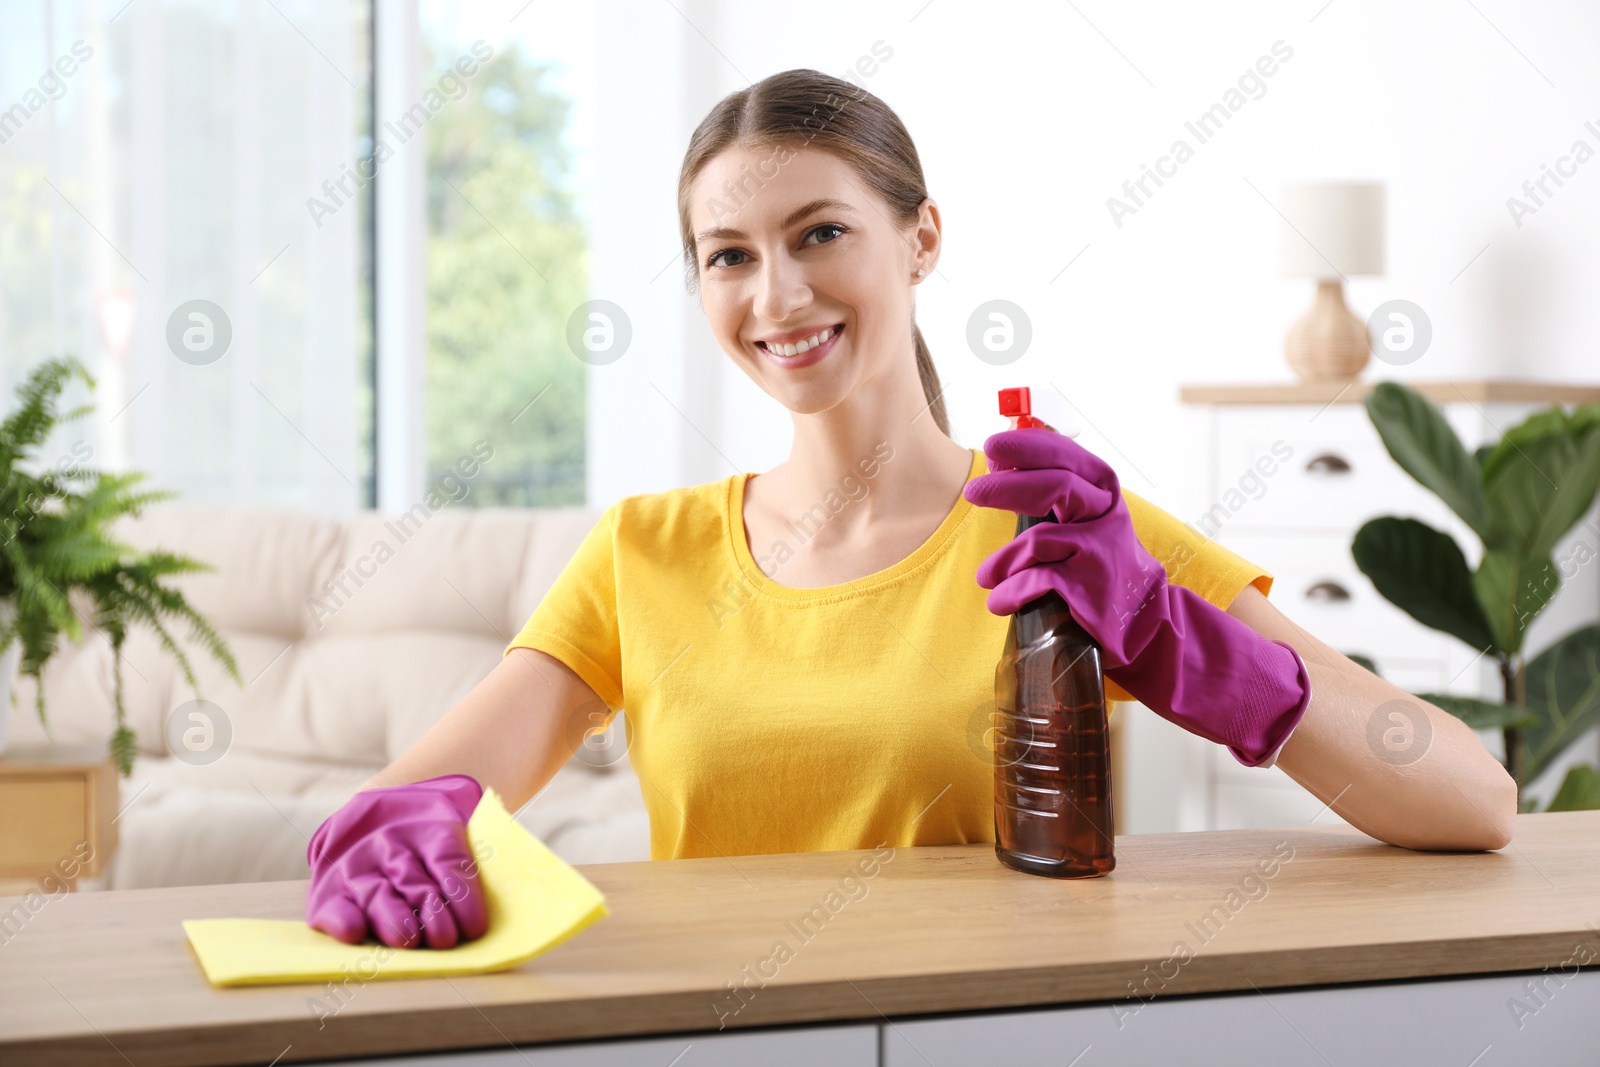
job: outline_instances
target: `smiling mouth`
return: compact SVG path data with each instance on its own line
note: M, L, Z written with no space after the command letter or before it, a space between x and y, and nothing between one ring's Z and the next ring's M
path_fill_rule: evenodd
M791 357L805 353L826 343L839 335L845 329L842 322L828 327L811 337L796 343L769 346L765 341L758 340L754 343L763 350L777 356Z

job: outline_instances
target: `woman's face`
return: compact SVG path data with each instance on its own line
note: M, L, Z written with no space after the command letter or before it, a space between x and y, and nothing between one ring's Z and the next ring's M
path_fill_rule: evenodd
M888 203L858 180L850 166L831 153L814 148L790 149L734 146L713 157L691 185L690 208L702 307L718 343L763 390L794 412L809 413L832 409L862 382L892 372L900 361L911 367L912 286L918 266L931 271L937 255L937 209L925 200L922 223L901 229L890 221ZM820 342L801 354L800 342Z

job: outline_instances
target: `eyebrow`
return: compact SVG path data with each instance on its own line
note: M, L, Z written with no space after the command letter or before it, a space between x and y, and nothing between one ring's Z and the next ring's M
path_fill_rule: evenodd
M786 229L805 218L817 212L827 209L854 212L852 206L840 200L829 198L818 198L807 203L789 214L781 223L781 228ZM717 227L703 231L696 236L696 244L716 240L732 240L743 239L748 236L740 230L724 227Z

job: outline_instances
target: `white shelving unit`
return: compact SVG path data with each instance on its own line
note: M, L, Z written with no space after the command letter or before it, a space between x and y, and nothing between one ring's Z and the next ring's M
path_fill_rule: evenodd
M1443 502L1405 473L1387 453L1362 403L1369 384L1348 387L1301 385L1186 386L1181 392L1192 440L1197 440L1195 494L1185 521L1274 575L1271 600L1285 615L1340 651L1368 655L1385 677L1407 691L1450 692L1499 700L1501 692L1497 665L1455 639L1420 624L1380 596L1355 563L1349 548L1360 525L1380 515L1411 516L1452 534L1474 568L1482 551L1477 537ZM1244 768L1219 747L1160 735L1174 753L1150 753L1167 774L1136 776L1143 780L1138 822L1129 832L1240 828L1338 819L1279 769ZM1438 405L1469 451L1494 440L1539 408L1600 401L1600 388L1526 382L1458 381L1409 383ZM1600 522L1594 509L1559 543L1553 555L1565 578L1561 590L1528 631L1528 658L1573 629L1600 618ZM1548 800L1571 762L1596 758L1595 738L1581 740L1527 792ZM1497 732L1479 735L1497 756L1503 747ZM1149 730L1132 746L1142 764Z

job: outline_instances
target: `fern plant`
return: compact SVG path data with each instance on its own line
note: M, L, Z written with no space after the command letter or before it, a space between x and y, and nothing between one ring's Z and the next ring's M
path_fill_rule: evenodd
M170 576L213 569L204 563L164 551L143 552L113 539L106 528L123 515L139 516L145 506L176 496L170 491L137 489L146 476L141 472L111 473L72 463L41 467L37 450L57 426L94 410L87 403L62 414L57 406L63 389L75 377L92 390L96 382L78 362L70 358L47 360L35 367L17 391L19 406L0 425L0 471L5 472L0 501L0 600L12 606L11 616L0 625L0 654L20 641L19 673L36 681L36 713L48 733L42 673L63 635L76 643L83 639L83 620L71 597L76 592L94 606L93 624L108 636L113 652L115 725L108 747L124 778L131 774L136 738L127 725L123 700L122 650L132 624L148 624L198 695L199 687L189 658L174 639L164 620L187 622L192 637L227 669L232 678L242 681L230 649L211 624L188 604L181 592L161 582Z
M1557 405L1536 412L1495 441L1469 453L1438 408L1413 389L1394 382L1378 383L1365 399L1366 411L1391 457L1418 482L1441 498L1482 542L1481 562L1471 570L1455 538L1414 518L1383 516L1363 524L1352 542L1352 557L1382 595L1425 625L1455 636L1498 664L1503 700L1494 702L1441 693L1415 694L1477 728L1501 730L1506 768L1518 785L1520 810L1531 810L1536 802L1521 795L1575 740L1600 723L1600 622L1579 627L1528 661L1523 648L1528 627L1556 594L1566 574L1592 562L1594 554L1584 542L1558 564L1552 553L1559 540L1587 513L1600 489L1600 402L1579 406L1570 414ZM1600 773L1590 764L1572 766L1545 810L1600 809Z

